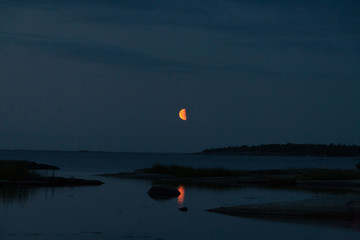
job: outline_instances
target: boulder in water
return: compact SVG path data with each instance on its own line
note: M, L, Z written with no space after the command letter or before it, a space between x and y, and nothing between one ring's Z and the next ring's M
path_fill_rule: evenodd
M177 189L168 187L160 186L154 186L149 189L148 193L151 198L158 200L164 200L178 197L180 194L180 193Z

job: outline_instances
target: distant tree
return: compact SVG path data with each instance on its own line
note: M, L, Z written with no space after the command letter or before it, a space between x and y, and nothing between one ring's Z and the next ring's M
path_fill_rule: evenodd
M248 146L244 145L239 147L240 146L229 146L220 148L216 148L206 149L202 151L203 153L224 154L231 154L254 155L278 155L311 156L360 156L360 146L354 145L332 144L328 145L322 144L296 144L288 143L286 144L265 144L254 146Z

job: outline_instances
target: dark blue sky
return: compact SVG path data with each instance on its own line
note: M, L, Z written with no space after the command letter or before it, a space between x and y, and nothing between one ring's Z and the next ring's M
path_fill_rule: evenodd
M61 1L13 1L0 1L0 149L33 149L180 152L192 152L205 148L232 145L272 143L325 143L360 144L360 1L243 1L237 0L148 1L87 1L83 0ZM180 121L178 111L183 107L187 108L188 121Z

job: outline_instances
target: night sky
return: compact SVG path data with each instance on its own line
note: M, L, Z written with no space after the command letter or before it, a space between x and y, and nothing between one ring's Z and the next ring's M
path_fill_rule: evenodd
M213 147L278 143L360 144L360 0L287 1L223 0L141 1L31 0L0 0L0 149L94 150L136 152L191 152ZM187 109L187 121L182 121L177 114L182 107Z

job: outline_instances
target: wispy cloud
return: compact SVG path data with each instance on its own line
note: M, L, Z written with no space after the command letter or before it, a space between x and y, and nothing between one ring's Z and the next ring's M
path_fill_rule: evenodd
M52 38L52 37L35 34L12 33L0 32L0 43L3 45L14 45L24 47L36 52L34 54L58 58L64 58L76 61L95 62L95 63L104 64L119 68L129 68L144 69L152 71L193 71L201 66L178 61L178 62L159 58L155 58L146 54L125 49L118 46L100 44L89 42L82 42L69 39Z

